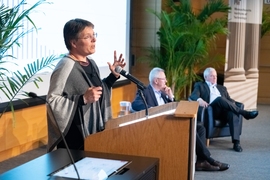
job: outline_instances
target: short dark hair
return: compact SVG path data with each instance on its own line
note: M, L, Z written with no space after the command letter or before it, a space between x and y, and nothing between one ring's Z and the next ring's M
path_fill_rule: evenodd
M77 18L75 19L69 20L65 25L63 31L64 39L66 47L69 51L71 49L71 45L70 41L75 39L76 40L78 39L79 33L83 31L85 28L86 27L92 27L94 30L94 25L90 22L86 20Z

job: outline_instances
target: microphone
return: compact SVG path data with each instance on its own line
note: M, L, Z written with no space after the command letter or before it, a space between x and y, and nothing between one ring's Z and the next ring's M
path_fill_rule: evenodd
M80 179L80 178L77 168L75 164L74 158L73 158L69 148L62 132L60 129L58 122L57 122L53 112L50 104L47 100L42 98L38 96L37 95L37 94L33 92L28 92L30 93L27 93L29 97L33 98L37 98L42 100L43 101L48 105L49 109L50 110L53 117L57 126L57 128L59 131L61 135L61 137L66 147L66 149L68 153L70 159L77 175L78 179Z
M128 72L127 72L124 70L119 66L118 65L115 69L115 71L128 79L137 85L138 88L142 90L146 89L146 88L143 83L138 80L138 79L133 76Z

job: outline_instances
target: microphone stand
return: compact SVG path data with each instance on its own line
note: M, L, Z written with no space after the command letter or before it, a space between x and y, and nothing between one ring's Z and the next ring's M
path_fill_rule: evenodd
M148 114L149 116L148 111L148 106L146 102L145 98L142 91L142 87L141 89L138 85L138 88L139 94L143 101L145 106L145 113L147 120L148 118Z
M80 180L80 178L77 168L75 164L75 162L73 158L67 143L62 132L61 132L58 122L57 122L51 107L49 102L46 102L48 101L36 95L32 96L30 94L30 97L35 98L41 99L42 101L46 101L45 102L48 106L49 107L49 111L50 111L54 119L60 134L61 134L61 137L67 149L68 154L71 161L73 165L78 178Z

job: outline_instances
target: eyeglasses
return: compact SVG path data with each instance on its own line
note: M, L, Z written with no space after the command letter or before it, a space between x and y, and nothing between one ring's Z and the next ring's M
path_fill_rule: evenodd
M97 37L97 33L93 33L93 35L91 35L89 34L82 38L77 38L80 39L88 39L92 41L95 37L96 40Z

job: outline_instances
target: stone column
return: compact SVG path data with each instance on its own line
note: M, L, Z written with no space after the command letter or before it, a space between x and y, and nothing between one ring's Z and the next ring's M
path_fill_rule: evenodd
M263 0L228 0L231 7L231 12L229 15L228 22L229 34L227 39L226 60L224 85L226 86L232 98L245 104L245 109L256 109L257 105L258 81L258 64L260 32L260 27L262 16L262 10Z
M247 10L250 10L249 15L247 19L246 26L246 33L245 54L245 66L244 66L246 73L246 77L249 79L258 79L258 69L259 49L261 31L262 11L262 7L263 3L260 1L253 1L249 0L247 3Z
M246 8L246 1L237 0L230 0L229 3L232 9L231 8L231 13L229 13L228 22L228 26L229 34L227 38L226 59L227 65L226 63L225 70L225 81L229 82L230 81L245 81L246 77L245 76L244 64L245 40L245 32L246 28L245 24L246 20L244 14L242 10Z

